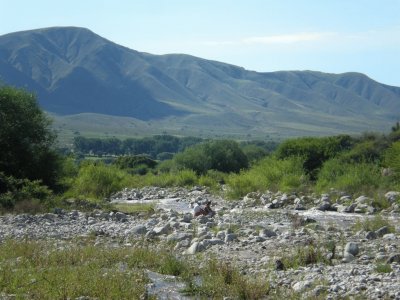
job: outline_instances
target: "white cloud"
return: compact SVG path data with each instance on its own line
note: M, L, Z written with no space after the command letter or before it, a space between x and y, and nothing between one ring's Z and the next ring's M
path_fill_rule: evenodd
M277 35L263 36L255 37L251 37L243 39L242 42L246 44L289 44L301 42L317 41L322 39L327 36L334 34L330 33L315 33L312 32L308 33L303 33L291 34Z

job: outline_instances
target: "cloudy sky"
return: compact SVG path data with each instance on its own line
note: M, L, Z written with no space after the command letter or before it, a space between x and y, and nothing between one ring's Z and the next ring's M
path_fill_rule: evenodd
M263 72L282 70L312 70L332 73L361 72L382 83L400 86L400 0L143 0L70 0L66 1L44 0L27 1L21 0L0 0L1 13L0 24L0 35L17 31L55 26L74 26L85 27L106 38L117 43L136 50L156 54L183 53L234 64L252 70Z

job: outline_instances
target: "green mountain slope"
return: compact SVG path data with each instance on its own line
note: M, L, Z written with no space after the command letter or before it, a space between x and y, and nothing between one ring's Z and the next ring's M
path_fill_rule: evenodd
M352 133L370 130L379 131L388 129L400 116L400 88L381 84L360 73L331 74L309 71L287 71L263 73L246 70L240 67L181 54L153 55L129 49L107 40L86 29L73 27L55 27L7 34L0 37L0 80L6 83L25 87L37 93L42 107L53 115L60 130L75 132L90 127L92 132L120 135L167 132L176 134L278 136L335 134L343 132ZM137 124L135 132L131 127L123 128L127 124ZM122 117L118 122L112 121Z

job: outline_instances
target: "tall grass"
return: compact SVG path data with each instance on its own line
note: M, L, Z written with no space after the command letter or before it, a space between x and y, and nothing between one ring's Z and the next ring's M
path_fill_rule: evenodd
M332 188L349 193L353 194L357 193L361 194L362 193L372 195L382 184L382 178L379 167L376 164L363 162L356 164L345 163L338 159L332 159L324 163L324 164L318 175L318 179L316 183L315 189L320 192L325 192Z
M358 218L357 220L353 227L354 231L358 231L362 230L367 231L375 231L385 226L388 228L388 232L393 233L395 232L395 226L388 221L388 220L384 218L380 215L376 215L372 218L366 218L366 219L362 221Z
M188 282L187 294L198 296L202 298L215 299L221 299L225 297L236 299L259 299L264 298L269 294L271 289L268 282L260 279L248 278L240 274L239 270L237 268L226 262L221 262L211 258L204 267L199 271L200 283Z
M308 184L307 176L303 169L303 159L300 157L292 157L282 160L271 157L267 157L249 170L243 171L239 174L232 174L226 179L229 186L228 198L238 198L242 197L248 193L254 191L275 190L288 191L303 188Z
M291 268L296 269L300 267L309 265L310 264L314 264L321 263L328 264L329 262L324 252L325 250L322 245L318 245L310 244L311 245L301 246L296 248L288 255L282 258L283 265L287 268Z
M7 241L0 245L0 293L15 295L17 299L74 299L81 296L100 299L139 299L144 293L147 280L143 270L131 271L136 257L141 258L129 249L102 249L92 246L79 247L73 246L58 249L45 242L25 242Z
M144 175L130 174L112 165L86 163L80 167L79 171L76 177L70 180L70 188L65 194L66 197L83 197L100 200L108 197L114 193L126 187L131 188L140 188L146 186L171 187L181 186L190 187L197 185L208 186L216 189L218 183L223 177L220 172L213 171L202 175L198 175L192 170L187 169L179 170L172 170L168 172L155 174L150 172Z
M127 186L132 177L129 174L115 166L109 166L102 163L98 164L89 164L82 165L77 176L73 181L72 186L67 194L78 197L81 196L97 199L105 198Z
M146 284L149 282L145 270L181 277L187 284L187 293L196 297L217 299L227 297L234 299L256 299L265 298L271 291L268 281L259 279L249 278L241 274L236 267L225 262L198 257L194 263L182 258L177 258L169 247L158 247L159 251L150 245L131 247L110 248L105 246L94 246L84 240L60 243L41 241L24 241L6 240L0 246L0 294L13 295L17 299L75 299L82 296L90 298L103 299L137 299L146 298Z

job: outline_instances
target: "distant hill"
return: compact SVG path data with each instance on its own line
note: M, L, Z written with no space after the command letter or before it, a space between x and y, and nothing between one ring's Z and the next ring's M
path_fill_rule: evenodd
M381 84L360 73L329 74L311 71L287 71L263 73L251 71L232 65L181 54L153 55L132 50L109 41L84 28L68 27L55 27L7 34L0 37L0 81L35 91L43 108L54 116L59 129L74 131L89 127L92 132L129 135L134 133L139 135L144 127L147 133L159 133L163 131L178 134L277 136L315 135L388 130L400 117L400 88Z

